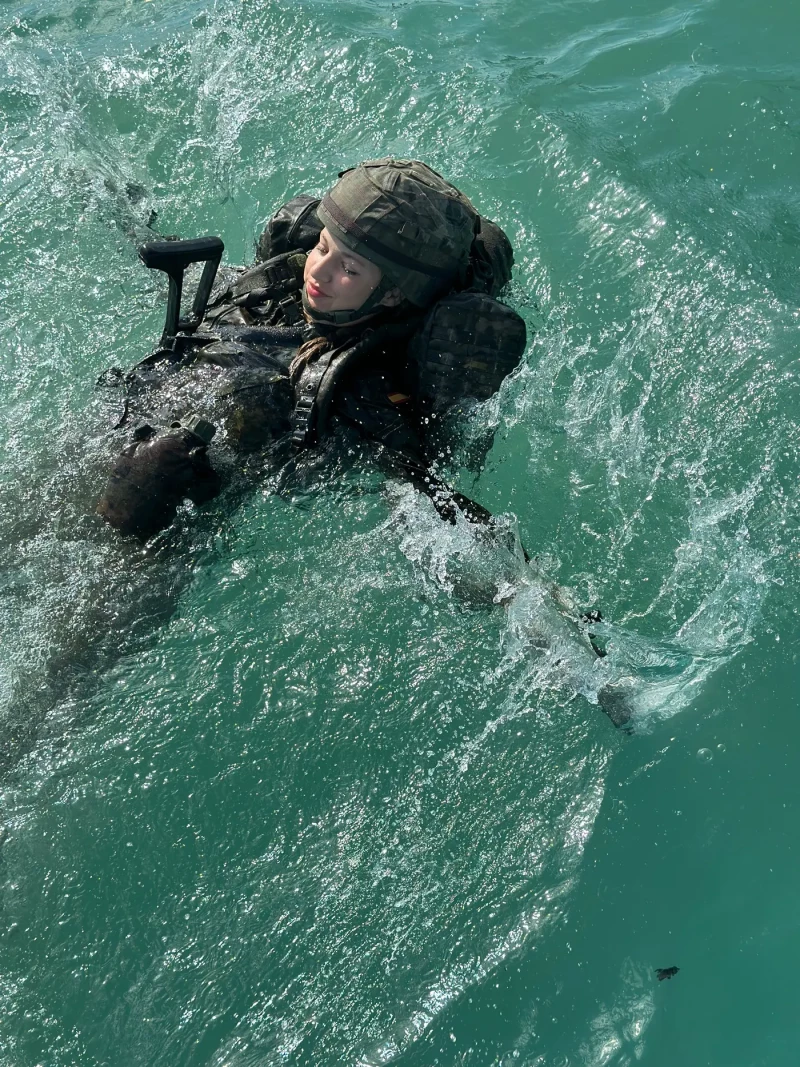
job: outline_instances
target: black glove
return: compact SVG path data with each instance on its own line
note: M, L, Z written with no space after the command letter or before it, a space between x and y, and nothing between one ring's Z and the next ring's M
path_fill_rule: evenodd
M148 426L138 428L135 441L123 451L116 463L96 511L123 534L132 534L145 541L174 520L179 502L188 498L196 504L206 502L218 494L221 488L221 479L208 460L206 441L181 424L176 424L158 433Z

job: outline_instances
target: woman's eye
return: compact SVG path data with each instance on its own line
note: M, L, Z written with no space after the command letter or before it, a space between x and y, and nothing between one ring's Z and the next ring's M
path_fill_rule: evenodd
M351 276L358 276L358 272L346 266L343 269L345 273Z

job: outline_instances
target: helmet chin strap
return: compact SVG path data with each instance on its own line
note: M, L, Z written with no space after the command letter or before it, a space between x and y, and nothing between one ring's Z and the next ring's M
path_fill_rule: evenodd
M369 315L376 310L385 295L394 287L394 283L384 274L377 286L366 300L359 308L327 312L320 311L312 307L307 297L305 284L302 289L302 305L307 316L312 323L324 326L340 327L348 325Z

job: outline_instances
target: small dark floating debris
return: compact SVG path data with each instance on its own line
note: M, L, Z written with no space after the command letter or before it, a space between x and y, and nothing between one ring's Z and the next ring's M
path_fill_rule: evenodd
M679 969L676 965L668 968L657 968L656 971L657 977L659 982L671 978L678 973Z

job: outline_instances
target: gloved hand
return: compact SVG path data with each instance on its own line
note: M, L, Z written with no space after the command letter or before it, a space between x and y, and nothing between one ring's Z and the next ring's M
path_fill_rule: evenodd
M207 443L213 434L213 426L205 439L177 422L168 429L156 432L150 425L137 428L134 442L126 447L116 462L96 510L111 525L124 534L132 534L145 541L174 520L179 502L188 498L198 505L211 499L221 490L221 479L208 460Z

